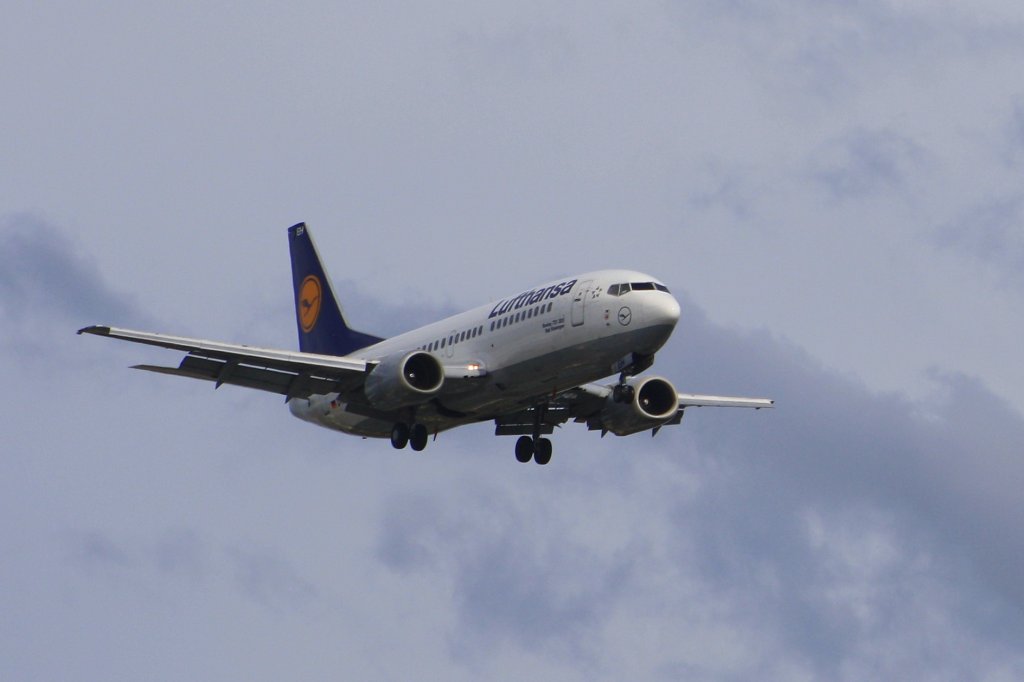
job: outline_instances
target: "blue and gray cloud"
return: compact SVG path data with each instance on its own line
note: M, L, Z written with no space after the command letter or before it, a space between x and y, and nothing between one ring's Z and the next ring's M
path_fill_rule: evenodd
M7 95L0 231L0 415L0 677L7 679L383 678L700 679L1022 679L1020 453L1024 448L1020 238L1024 21L1020 3L793 2L773 5L744 1L579 8L555 3L389 8L305 4L253 7L240 22L235 8L195 3L96 9L17 5L0 25L0 89ZM388 335L536 282L599 266L631 266L664 278L684 301L684 320L654 369L689 391L772 395L775 411L690 410L682 425L651 437L602 438L571 425L557 433L553 465L521 467L486 425L446 434L417 456L299 424L271 396L128 371L125 365L177 355L72 334L94 321L291 348L295 336L283 228L301 219L311 222L354 326Z

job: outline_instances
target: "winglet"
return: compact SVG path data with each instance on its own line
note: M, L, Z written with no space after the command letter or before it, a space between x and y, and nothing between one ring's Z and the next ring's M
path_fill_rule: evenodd
M79 335L85 333L105 336L109 336L111 330L110 326L94 325L93 325L79 329L76 333Z
M299 343L301 352L343 356L381 341L381 338L353 330L347 324L331 283L322 264L313 239L305 223L299 223L288 228Z

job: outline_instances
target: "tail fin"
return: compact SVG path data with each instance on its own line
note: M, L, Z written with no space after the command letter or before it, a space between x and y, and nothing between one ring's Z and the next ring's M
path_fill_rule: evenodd
M299 223L288 229L299 341L299 347L302 352L333 355L345 355L378 342L383 339L349 329L330 281L322 265L314 242L305 223Z

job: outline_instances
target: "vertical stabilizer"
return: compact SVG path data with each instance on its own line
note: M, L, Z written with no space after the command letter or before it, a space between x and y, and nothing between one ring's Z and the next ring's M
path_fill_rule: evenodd
M352 330L348 327L330 281L323 267L314 242L305 223L299 223L288 229L300 352L305 352L332 355L345 355L383 340L378 337Z

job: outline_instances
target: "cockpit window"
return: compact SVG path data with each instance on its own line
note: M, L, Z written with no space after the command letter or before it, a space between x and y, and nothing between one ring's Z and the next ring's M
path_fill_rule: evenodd
M669 293L668 287L659 283L651 282L635 282L631 283L623 283L613 284L608 287L607 292L610 296L621 296L631 291L650 291L655 290Z

